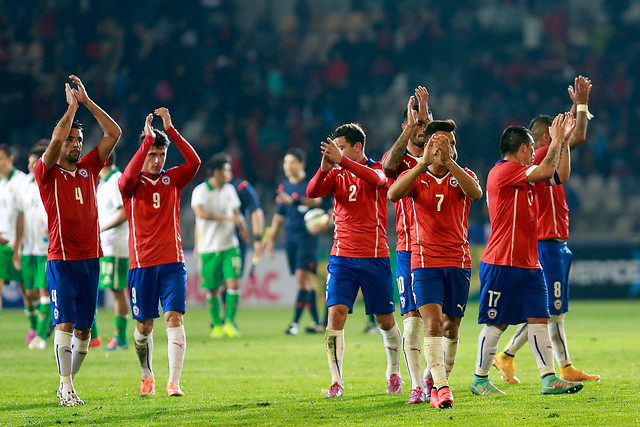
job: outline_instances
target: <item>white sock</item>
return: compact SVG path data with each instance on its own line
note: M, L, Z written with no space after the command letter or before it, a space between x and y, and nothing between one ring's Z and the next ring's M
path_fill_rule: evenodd
M552 315L548 324L549 335L552 342L555 357L561 367L565 367L572 364L571 362L566 341L566 337L564 329L564 319L565 313L558 315Z
M423 342L425 359L430 367L431 374L434 382L434 386L436 389L448 385L445 369L444 354L443 342L442 337L437 337L425 336Z
M451 339L443 336L443 343L445 359L445 365L446 375L448 379L454 366L454 365L458 347L459 338Z
M547 325L543 324L530 324L528 330L530 346L538 365L539 372L541 377L554 372L553 347L548 332Z
M428 363L427 361L425 369L422 376L426 383L427 380L432 378L430 368Z
M344 386L342 375L342 365L344 353L344 347L345 343L344 336L344 330L335 330L327 328L325 331L325 340L327 355L330 369L332 385L335 381Z
M478 345L477 358L475 370L475 375L486 377L489 373L491 367L498 347L499 340L504 331L494 326L485 325L481 331L478 338Z
M72 367L72 354L71 343L73 335L72 333L61 331L56 329L54 335L54 346L53 344L56 359L59 371L60 381L60 389L66 392L72 390L73 386L71 377Z
M142 378L155 378L152 369L153 341L153 332L146 336L139 332L136 326L134 333L134 338L136 351L141 369L142 373Z
M401 342L401 334L396 322L390 330L386 331L380 328L381 334L387 357L387 361L386 378L389 379L394 374L399 374L399 353Z
M420 344L422 332L424 328L424 324L421 317L408 317L403 320L403 351L407 368L411 379L412 389L422 389L421 373L422 347Z
M89 344L91 337L86 340L81 340L74 335L71 342L72 354L72 378L74 378L80 369L88 352Z
M183 324L178 327L167 328L168 348L168 354L169 374L168 381L179 385L179 382L183 365L185 351L186 349L186 338Z
M526 344L528 340L528 323L524 323L519 325L519 326L506 347L505 346L504 352L511 356L515 356L516 352Z

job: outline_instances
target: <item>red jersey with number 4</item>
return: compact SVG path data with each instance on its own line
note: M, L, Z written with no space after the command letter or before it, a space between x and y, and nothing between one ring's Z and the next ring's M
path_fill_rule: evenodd
M471 259L468 238L468 216L472 199L464 193L455 177L449 171L442 177L436 176L427 170L421 173L409 189L408 195L413 201L411 237L411 268L452 267L471 268ZM474 179L478 181L477 175L469 169L463 169Z
M537 239L542 240L551 239L568 240L569 236L569 209L567 204L563 186L561 184L552 186L544 187L539 188L537 193L538 203L538 230ZM547 154L549 146L539 147L535 152L535 164L540 164Z
M100 159L97 147L84 156L80 158L74 171L65 170L57 164L47 171L43 159L39 159L35 166L34 173L48 218L49 241L48 250L48 260L62 260L69 261L103 257L100 242L96 196L97 177L105 162Z
M138 151L125 170L119 181L120 190L122 194L126 216L129 222L129 268L139 268L185 261L181 243L180 220L180 202L182 190L194 177L200 164L200 160L194 150L172 126L166 132L188 162L161 172L157 177L148 176L140 171L145 158L153 141L150 137L146 137Z
M411 214L413 207L411 197L405 196L397 202L393 203L396 215L396 227L397 238L396 251L411 251L411 246L410 231L412 226L411 222L413 215ZM411 155L405 150L397 169L393 174L389 176L390 181L390 185L399 177L402 172L412 169L418 162L418 158ZM383 159L387 156L389 152L384 154Z
M380 258L389 256L389 250L386 232L387 212L387 198L388 182L383 186L375 186L366 182L347 169L337 166L325 174L319 172L312 178L307 189L308 197L322 197L333 193L334 224L334 241L330 254L344 257L365 258ZM380 173L382 179L386 182L380 162L375 162L365 158L362 164ZM322 191L318 191L315 187L319 176L322 176Z

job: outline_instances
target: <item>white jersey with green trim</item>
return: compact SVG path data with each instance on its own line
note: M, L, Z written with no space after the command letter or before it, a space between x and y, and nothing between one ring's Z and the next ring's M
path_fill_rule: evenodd
M100 180L97 189L98 218L101 228L115 217L119 209L124 209L123 200L118 185L118 181L122 173L118 168L114 168L107 176L104 180ZM126 221L121 224L110 229L100 232L100 238L104 256L123 258L127 258L129 254L128 247L128 222Z
M197 248L199 254L215 252L226 250L235 247L239 247L239 243L235 234L235 223L232 221L222 221L196 218L196 230ZM197 206L201 206L208 212L212 214L229 217L233 216L235 211L239 209L241 204L235 188L230 184L225 184L219 189L212 187L207 180L199 185L193 190L191 204L192 208Z

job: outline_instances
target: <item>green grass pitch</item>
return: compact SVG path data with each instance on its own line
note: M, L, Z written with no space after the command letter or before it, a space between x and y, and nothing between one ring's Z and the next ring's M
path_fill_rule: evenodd
M187 348L181 385L186 394L183 398L168 398L163 391L167 376L166 335L162 323L156 327L153 365L157 384L157 396L142 398L138 396L140 372L133 348L106 354L102 349L91 350L76 380L76 389L86 405L72 408L59 407L55 394L58 380L51 338L45 351L30 350L22 343L28 322L21 310L5 310L0 316L0 370L3 380L0 403L0 425L126 425L417 425L629 425L640 422L640 301L573 301L566 321L569 349L575 366L603 376L599 383L587 383L582 392L574 395L543 396L539 393L540 383L534 358L526 347L516 357L521 385L509 385L501 380L497 371L492 369L491 379L508 394L498 398L473 397L468 388L473 373L479 327L476 321L477 305L471 304L462 325L458 357L450 381L455 401L453 409L437 410L425 405L407 405L410 383L405 365L401 360L404 389L403 395L385 396L385 355L380 335L363 334L365 318L361 304L347 322L344 368L345 396L334 401L322 398L330 380L322 334L289 336L283 333L290 320L292 308L240 308L237 321L244 335L238 339L213 340L209 338L208 314L204 308L190 309L186 315ZM113 313L100 309L97 320L104 340L108 338L113 327ZM501 350L513 331L513 327L507 330L500 343ZM309 322L305 314L302 326Z

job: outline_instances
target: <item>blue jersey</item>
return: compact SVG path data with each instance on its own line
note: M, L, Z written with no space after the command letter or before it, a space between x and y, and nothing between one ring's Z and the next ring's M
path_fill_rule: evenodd
M317 236L311 236L305 227L304 215L310 209L307 205L300 204L301 197L306 197L306 191L309 180L304 180L294 185L287 179L279 185L278 192L285 192L294 200L294 204L290 205L284 204L278 204L276 211L277 214L284 216L284 228L287 241L317 238Z
M251 213L255 210L262 207L261 205L254 187L246 180L239 178L234 178L230 183L234 186L241 202L240 211L245 218L247 223L251 225ZM239 242L241 255L244 262L244 258L247 244L240 236L238 228L236 226L236 235Z

